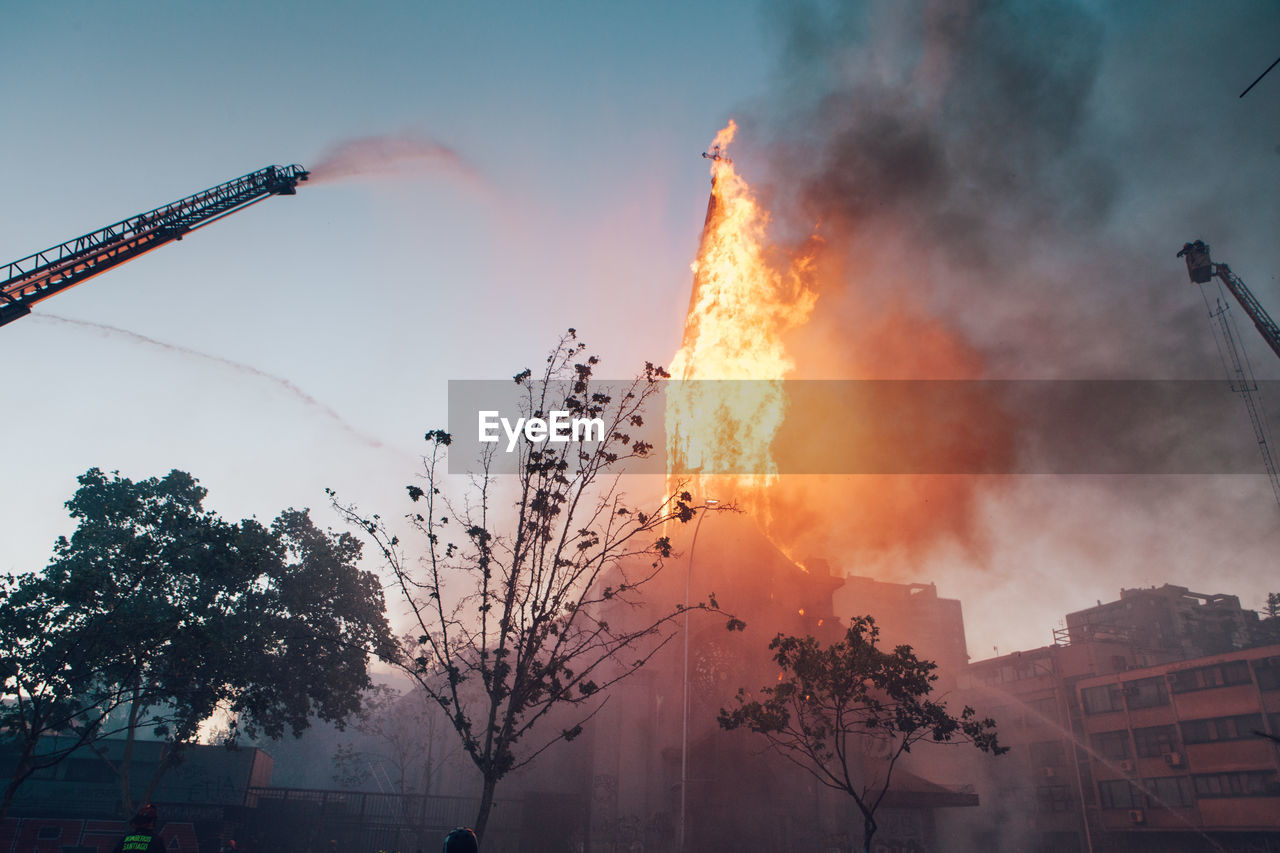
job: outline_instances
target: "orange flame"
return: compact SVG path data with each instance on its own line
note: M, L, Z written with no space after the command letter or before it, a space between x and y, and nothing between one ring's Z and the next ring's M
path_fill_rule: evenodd
M817 298L809 283L813 258L800 256L785 273L772 266L766 258L768 215L724 152L736 133L737 125L732 121L716 135L710 152L712 189L698 257L692 265L695 283L681 347L672 360L670 370L673 380L754 380L750 382L673 383L667 398L667 435L669 456L675 469L695 472L693 488L701 496L734 501L767 528L769 519L763 490L778 477L770 446L786 414L781 382L795 367L782 342L783 333L807 321Z

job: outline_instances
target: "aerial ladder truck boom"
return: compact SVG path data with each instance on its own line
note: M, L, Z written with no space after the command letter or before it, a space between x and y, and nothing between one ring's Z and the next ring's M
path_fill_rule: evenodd
M1193 283L1204 284L1216 277L1230 291L1253 322L1265 341L1276 354L1280 357L1280 329L1241 279L1233 273L1226 263L1213 263L1210 258L1209 246L1200 239L1192 243L1186 243L1178 255L1186 260L1189 274Z
M286 166L270 166L144 213L129 218L0 267L0 326L31 313L31 306L98 274L158 247L183 238L188 233L272 195L294 195L298 182L307 180L310 173L298 164Z
M1261 402L1250 362L1223 296L1217 299L1216 307L1210 305L1208 295L1201 289L1211 318L1216 322L1215 334L1224 364L1231 379L1233 391L1240 394L1245 403L1274 496L1280 504L1280 470L1271 453L1270 429ZM1212 263L1208 245L1201 240L1185 244L1177 256L1185 259L1189 275L1193 284L1204 285L1217 278L1236 299L1272 350L1280 357L1280 329L1241 279L1232 272L1226 263Z

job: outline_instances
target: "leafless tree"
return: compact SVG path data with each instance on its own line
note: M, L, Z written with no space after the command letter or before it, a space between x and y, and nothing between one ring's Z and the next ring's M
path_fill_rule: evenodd
M516 376L525 416L546 418L553 411L606 422L604 439L595 443L519 441L517 472L505 481L494 473L494 452L485 456L463 502L445 495L445 454L453 439L447 432L430 431L421 484L407 487L414 506L406 521L424 540L423 554L414 560L379 516L368 517L334 499L335 508L377 543L414 624L414 636L397 662L447 714L465 751L484 779L474 830L483 839L498 782L554 745L575 738L604 701L606 688L640 669L670 637L683 606L665 610L644 606L640 594L672 553L671 530L707 509L681 487L643 508L630 505L622 489L622 467L651 453L652 445L635 436L667 373L649 363L641 376L621 389L611 390L592 378L598 359L585 354L572 329L549 356L539 382L526 370ZM576 708L567 725L552 711ZM716 610L712 600L693 606Z
M363 742L340 743L334 753L335 781L347 787L359 785L374 775L374 765L390 769L389 782L397 794L432 794L439 777L451 760L460 753L456 742L447 731L448 724L437 704L416 685L404 693L386 685L376 685L365 692L360 710L352 719L350 727L364 737Z

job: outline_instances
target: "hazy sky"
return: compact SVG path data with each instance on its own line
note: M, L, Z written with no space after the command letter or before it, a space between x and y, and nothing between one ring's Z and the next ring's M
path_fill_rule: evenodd
M479 178L428 167L370 179L303 185L296 197L275 198L36 306L35 314L0 329L6 371L0 425L0 571L36 569L70 525L62 505L91 465L141 479L179 467L199 477L220 513L269 519L286 506L310 506L329 525L325 486L388 515L397 513L426 429L442 426L448 379L505 377L537 362L563 328L574 325L613 376L669 359L679 344L708 183L702 149L730 116L741 121L739 170L778 204L780 230L814 213L857 220L874 276L821 296L809 347L857 347L845 309L898 286L903 257L928 260L914 306L977 351L993 375L1217 375L1203 310L1174 254L1184 240L1202 236L1280 314L1276 176L1280 163L1280 71L1240 101L1236 95L1280 53L1280 16L1272 4L1218 4L979 3L827 5L715 3L75 3L15 5L0 14L8 44L0 59L5 133L0 141L0 259L3 263L272 163L313 165L336 145L369 135L435 141L456 151ZM1127 587L1170 580L1209 592L1240 592L1251 606L1274 582L1280 515L1260 477L1175 484L1029 478L975 498L964 543L940 536L901 579L936 580L942 594L963 598L973 655L1046 643L1052 619ZM843 562L854 571L875 572L883 554ZM1258 361L1273 376L1270 354L1250 340Z
M303 186L297 197L274 198L42 304L35 312L109 325L282 376L343 417L351 431L260 376L102 332L30 317L5 327L0 348L10 366L3 402L2 569L19 570L41 564L66 521L61 504L75 488L74 476L93 464L137 478L184 467L210 488L212 505L226 514L268 517L289 504L323 507L325 485L370 504L399 498L427 429L443 425L447 379L505 377L540 359L563 329L573 325L618 375L630 375L647 359L664 363L678 344L707 188L703 148L736 106L761 89L771 63L761 16L735 5L639 4L271 3L186 4L106 2L15 6L4 12L4 29L22 35L0 60L7 128L0 160L0 255L7 261L272 163L312 164L337 143L372 135L432 137L458 151L487 182L487 190L431 170L372 180ZM375 449L353 431L383 443Z

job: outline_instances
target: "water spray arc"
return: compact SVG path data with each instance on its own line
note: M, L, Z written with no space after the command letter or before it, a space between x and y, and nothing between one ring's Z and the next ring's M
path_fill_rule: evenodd
M361 431L344 419L340 414L305 391L290 380L238 361L176 344L163 341L129 330L110 325L47 314L36 315L38 321L69 325L93 330L177 355L209 362L235 371L242 374L264 380L332 421L344 431L370 447L377 448L384 447L380 440Z

